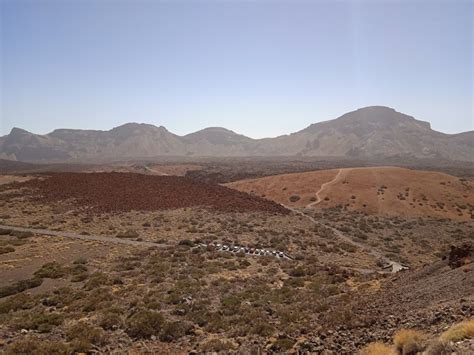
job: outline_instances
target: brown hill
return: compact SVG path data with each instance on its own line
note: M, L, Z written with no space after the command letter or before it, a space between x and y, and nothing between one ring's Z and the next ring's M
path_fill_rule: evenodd
M474 186L472 182L449 175L436 172L419 171L392 167L379 167L375 168L350 168L271 176L257 179L239 181L225 185L226 186L267 198L288 206L316 208L323 209L338 206L342 206L350 210L362 211L371 214L412 217L425 217L467 220L474 218Z
M0 138L0 158L24 161L107 161L128 158L145 158L163 156L291 156L344 157L365 159L391 157L414 158L433 158L474 162L474 131L450 135L432 130L429 123L421 121L387 107L373 106L347 113L336 119L314 124L298 132L274 138L260 139L252 139L223 128L209 128L183 136L175 135L164 128L147 124L129 123L107 131L60 129L45 135L38 135L16 128L8 135Z

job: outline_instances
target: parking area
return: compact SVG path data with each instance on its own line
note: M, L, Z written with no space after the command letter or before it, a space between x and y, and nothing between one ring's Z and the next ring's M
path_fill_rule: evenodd
M233 245L215 242L208 244L201 243L200 246L205 248L209 247L214 248L218 251L224 252L228 252L238 254L236 253L241 253L252 256L269 256L284 259L293 260L293 258L287 254L281 251L259 248L248 247L237 245Z

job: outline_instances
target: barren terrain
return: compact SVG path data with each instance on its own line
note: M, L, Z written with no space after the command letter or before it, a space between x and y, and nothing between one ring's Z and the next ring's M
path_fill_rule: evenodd
M463 260L462 265L453 269L442 258L449 254L450 245L468 243L474 239L474 222L467 220L366 214L358 209L323 204L327 196L349 170L335 170L301 174L309 179L293 179L293 175L276 176L272 191L280 193L282 187L298 186L305 194L289 210L270 200L210 183L204 183L184 177L123 173L59 173L23 176L4 176L0 194L0 350L10 354L35 351L40 354L80 352L157 353L255 352L280 353L308 351L318 354L354 354L372 341L390 342L393 335L403 327L425 331L427 336L422 345L428 347L452 324L471 318L474 314L472 259ZM282 251L289 259L217 250L212 243ZM382 267L387 259L402 262L411 269L394 275ZM472 346L468 339L448 345L460 355ZM448 192L464 183L453 177L443 178ZM385 198L397 196L384 191ZM311 178L315 186L306 184Z
M409 217L444 218L462 220L469 220L473 218L474 212L474 185L469 180L435 172L420 171L390 167L378 167L376 168L348 168L293 174L278 175L255 179L239 181L227 184L227 186L278 202L285 205L300 207L311 207L322 209L340 206L349 211L359 211L374 215L400 216Z

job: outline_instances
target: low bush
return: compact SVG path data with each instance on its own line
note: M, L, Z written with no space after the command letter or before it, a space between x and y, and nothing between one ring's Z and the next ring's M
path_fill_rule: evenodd
M17 294L26 290L29 289L37 287L41 285L43 281L43 279L39 278L33 278L31 279L23 280L19 281L12 285L6 286L0 288L0 298L6 297L12 295Z
M200 350L204 353L224 353L228 352L233 349L233 344L229 341L222 340L218 339L211 339L200 345Z
M34 235L32 232L28 231L11 231L10 235L17 237L19 239L25 239L31 237L35 236Z
M419 352L423 351L426 346L427 336L423 332L415 330L409 329L400 329L394 336L393 340L397 351L402 354L415 354Z
M153 335L159 334L165 322L164 317L160 313L152 311L145 310L141 310L129 317L126 321L126 331L128 335L134 338L147 338Z
M286 352L290 350L293 346L295 342L291 339L287 338L280 338L274 342L271 348L276 351L279 352Z
M129 230L121 232L120 232L115 236L118 238L138 238L139 236L139 234L134 230Z
M164 326L160 334L160 340L167 342L171 342L176 340L181 337L189 333L193 326L189 323L178 321L174 322L167 322Z
M359 355L396 355L396 352L390 347L382 343L376 342L374 343L369 344L362 349L360 350Z
M293 195L289 197L289 201L294 203L295 202L299 201L300 200L300 196L296 195Z
M69 328L66 333L67 338L71 343L73 350L77 352L81 352L85 353L90 351L94 345L100 346L105 344L105 335L103 331L99 328L95 327L84 322L78 322Z
M3 254L10 253L15 251L15 248L14 248L10 246L3 246L5 247L0 246L0 255Z
M58 355L66 355L71 353L71 350L67 344L61 342L55 341L50 341L33 337L25 337L17 340L7 346L4 350L4 355L30 354L41 355L39 354Z
M91 274L87 282L84 286L85 290L92 290L108 284L109 280L108 276L104 273L100 272L96 272L92 274Z
M447 342L443 341L439 339L436 339L429 344L426 350L423 354L424 355L449 355L453 353L453 350L451 345Z
M37 270L34 274L34 276L38 278L48 278L55 279L60 278L65 276L66 272L60 264L56 262L52 262L44 264L39 270Z
M103 329L108 330L112 330L123 327L123 320L121 316L122 311L120 309L116 308L109 308L102 312L101 316L100 317L99 324Z
M23 314L19 317L13 320L12 324L15 329L26 329L33 330L37 331L41 333L48 333L54 328L62 324L64 317L62 314L57 313L29 312L30 313Z
M4 301L0 303L0 314L5 314L10 312L13 311L13 312L22 309L28 309L33 307L34 303L32 297L28 295L24 294L20 294L13 296Z
M474 338L474 319L470 319L460 323L456 324L451 327L440 336L441 340L446 341L451 341L456 342L468 338Z

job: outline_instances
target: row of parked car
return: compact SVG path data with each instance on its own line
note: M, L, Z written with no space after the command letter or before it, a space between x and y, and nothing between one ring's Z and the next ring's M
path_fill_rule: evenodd
M251 255L262 256L272 256L280 258L292 259L290 256L283 252L279 251L265 249L253 248L246 247L234 245L230 245L218 243L212 243L209 245L215 247L219 251L225 251L235 253L241 252L245 254Z

